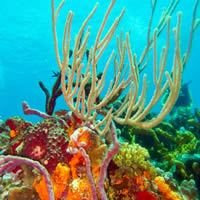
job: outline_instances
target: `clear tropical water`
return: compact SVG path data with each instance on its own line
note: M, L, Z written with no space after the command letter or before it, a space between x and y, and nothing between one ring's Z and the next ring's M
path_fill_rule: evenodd
M44 111L44 95L41 91L38 85L38 81L42 80L46 85L50 87L54 80L51 76L53 70L57 70L53 45L53 39L51 23L51 8L50 1L44 0L43 1L35 0L25 1L27 0L7 1L1 1L0 12L0 103L0 116L4 119L10 116L17 115L22 115L21 102L24 100L28 101L30 105ZM118 29L118 34L121 30L125 32L130 31L131 33L132 46L136 53L140 54L143 47L146 43L146 34L149 16L150 16L150 1L118 0L109 19L109 24L124 6L126 11ZM194 107L200 107L199 86L199 57L200 29L198 29L195 34L192 51L186 70L184 72L184 82L192 81L189 87L191 92ZM66 14L69 9L73 10L75 14L73 22L72 33L74 35L84 18L94 5L96 0L84 1L73 1L67 0L59 18L58 28L60 37L63 29ZM184 52L188 41L189 29L191 22L191 18L194 1L181 1L176 11L181 10L183 11L182 36L182 43L181 41L182 51ZM109 1L100 1L100 5L94 17L90 22L91 29L95 31L100 24L103 13L108 5ZM154 20L154 25L157 23L158 15L169 1L158 1L157 11ZM66 107L61 97L58 103L58 107ZM176 12L175 11L172 22L174 26L176 19ZM151 73L151 66L148 66L147 72ZM161 34L161 40L164 39L165 34ZM112 45L108 46L111 50ZM116 43L113 40L113 45Z

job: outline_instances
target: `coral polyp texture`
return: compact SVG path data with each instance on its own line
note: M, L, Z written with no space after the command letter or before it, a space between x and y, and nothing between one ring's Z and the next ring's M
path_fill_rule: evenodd
M154 15L156 11L157 1L151 1L151 13L147 29L147 42L140 57L136 55L131 46L130 31L117 37L116 49L110 50L109 46L125 13L125 8L109 25L109 18L116 1L112 0L105 12L97 30L90 29L89 24L99 5L98 2L82 23L73 41L72 27L74 13L69 10L63 30L63 38L58 37L57 23L65 0L58 4L51 0L52 24L54 47L59 72L53 72L56 78L51 94L40 80L39 84L46 97L45 112L30 107L26 101L21 104L25 115L36 115L42 119L38 123L33 123L18 117L12 117L0 123L0 199L9 200L112 200L199 200L198 188L200 184L200 153L199 130L200 116L198 110L193 111L191 107L191 99L185 85L182 84L182 75L190 54L194 34L200 23L197 14L198 0L194 3L188 46L182 55L181 50L181 26L182 12L177 12L177 21L174 28L170 27L173 15L181 0L171 1L159 18L157 26L153 28ZM151 97L147 98L147 88L149 81L147 75L141 72L146 69L147 65L153 65L152 85L155 89ZM67 105L65 109L56 111L56 101L61 95L64 99ZM162 49L162 53L158 56L159 42L161 33L166 31L167 37ZM108 71L113 66L113 80L107 84L107 77L111 77ZM160 111L152 113L152 110L159 102L161 106ZM100 60L105 60L105 67L99 69ZM188 99L184 101L178 91L183 92ZM167 71L167 65L171 65L171 71ZM95 33L95 40L90 36ZM171 30L173 30L173 37L171 38ZM170 113L169 119L164 119ZM173 39L172 48L169 46ZM148 58L152 55L152 59Z

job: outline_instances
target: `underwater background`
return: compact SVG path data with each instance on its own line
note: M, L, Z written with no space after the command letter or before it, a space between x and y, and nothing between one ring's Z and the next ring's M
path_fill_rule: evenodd
M102 109L97 110L98 116L93 120L81 117L67 107L60 88L60 73L55 54L52 26L52 19L51 0L2 0L0 8L0 200L108 200L200 200L200 95L199 90L200 80L199 76L200 40L200 0L180 0L171 17L170 42L169 55L167 62L166 70L170 71L173 64L175 42L174 41L173 27L177 26L177 13L182 12L180 40L181 56L186 52L190 38L192 39L192 46L188 61L183 70L183 75L179 97L171 111L163 121L155 126L144 128L141 124L153 121L167 101L169 90L166 91L161 99L140 121L142 123L119 123L114 117L98 127L97 123L102 120L110 110L117 110L126 100L125 96L131 85L121 91ZM119 24L115 33L97 65L97 77L103 71L108 57L113 49L117 50L116 37L127 32L130 34L131 48L137 54L139 58L147 42L148 25L152 10L152 4L156 3L156 9L153 18L150 37L154 36L153 31L159 21L161 14L166 10L166 6L175 1L165 0L116 0L103 32L103 36L124 7L125 13ZM74 48L75 38L84 20L97 2L96 0L67 0L59 13L56 27L59 44L59 51L62 52L62 38L67 14L71 9L74 13L72 24L70 50ZM87 54L94 42L104 15L111 1L99 0L99 7L89 22L91 33L83 61L89 60ZM147 95L145 105L150 100L155 90L153 82L153 47L146 58L148 65L138 73L141 86L143 74L147 74ZM60 93L56 98L56 106L52 113L46 112L47 105L45 92L41 85L42 84L51 92L56 82ZM116 80L114 69L110 66L105 78L105 87L100 95L95 98L95 103L99 104L106 93L111 79ZM159 59L163 45L166 45L166 26L158 37L158 46L157 50ZM194 5L198 5L196 19L198 23L192 38L190 36L192 19L194 12ZM141 108L137 107L131 111L131 116L137 115ZM126 66L129 58L126 54L123 68L126 77ZM85 102L89 101L87 92L84 86ZM59 6L60 0L55 0L55 7ZM69 79L65 78L64 84L68 83ZM89 91L91 88L91 83L89 78ZM74 96L73 103L78 99ZM142 92L142 85L138 90ZM122 117L127 113L122 112ZM24 101L29 103L22 105ZM69 56L71 62L73 57Z
M53 39L51 17L51 8L50 1L46 0L41 1L37 0L31 1L21 0L16 1L13 0L9 1L3 1L0 10L0 101L0 115L3 119L15 115L23 115L21 105L22 100L28 101L30 105L44 111L44 95L38 85L38 81L43 81L47 86L51 86L54 80L52 77L52 70L56 71L57 69L53 44ZM117 30L118 35L121 30L125 32L130 31L131 35L132 46L136 53L140 54L143 47L146 43L146 34L149 16L151 11L149 2L144 1L118 0L112 12L109 20L111 21L113 17L117 15L122 8L126 8L125 14ZM192 51L186 68L183 74L183 83L191 82L189 88L191 94L194 107L200 107L199 86L199 59L200 29L197 29L193 42ZM96 3L95 0L86 1L83 3L77 0L73 1L68 0L65 5L60 15L58 23L58 29L61 35L65 20L65 15L70 8L75 14L73 21L72 35L74 35L83 20ZM184 52L188 42L192 12L194 1L180 1L179 5L173 15L172 21L174 26L176 19L176 12L182 9L183 13L181 39L182 52ZM96 31L100 23L100 17L109 3L109 1L99 1L100 5L92 20L90 22L91 29ZM154 19L154 26L157 22L156 17L164 8L170 2L162 0L158 2ZM63 98L59 98L57 105L59 109L67 107L63 102ZM145 72L152 73L152 66L148 66ZM165 34L161 34L161 40L165 39ZM111 44L115 45L115 39L113 39ZM113 47L110 44L108 51ZM151 90L151 85L148 89Z

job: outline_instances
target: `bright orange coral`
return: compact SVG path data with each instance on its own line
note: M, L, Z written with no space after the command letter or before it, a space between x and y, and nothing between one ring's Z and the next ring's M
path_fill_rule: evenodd
M77 152L77 153L73 155L72 159L70 160L69 164L71 171L73 180L74 179L76 179L78 177L77 172L78 165L82 164L83 160L82 154L79 152Z
M61 198L63 193L67 188L68 186L68 182L70 178L70 171L69 167L60 163L56 166L56 168L53 173L51 177L53 185L54 192L55 198L57 200ZM38 179L34 181L33 186L39 195L40 199L43 200L48 200L48 194L46 184L44 177L42 177L38 182Z
M11 138L13 138L17 136L19 132L14 130L10 130L10 134L9 132Z
M89 183L87 178L76 178L78 179L74 179L71 183L68 191L67 198L67 200L76 200L87 199L89 199L87 200L92 199L91 187L90 183Z
M87 129L83 128L80 128L75 131L78 131L78 135L76 141L70 141L69 146L76 147L77 147L77 145L82 143L83 145L84 143L84 149L87 149L91 147L93 143L92 137L92 133Z
M160 176L157 176L154 180L154 182L157 186L159 191L160 191L163 196L165 200L182 200L182 199L176 192L172 191L172 190L168 184L166 183L164 178Z
M54 171L52 175L53 188L54 188L55 199L60 199L62 196L63 192L67 189L69 180L70 178L70 170L68 166L64 165L63 165L60 163L59 163Z
M43 200L48 200L48 193L45 180L43 176L42 177L39 181L37 177L33 184L33 188L35 188L35 189L39 195L40 199Z
M136 176L135 178L135 182L139 190L142 191L148 188L148 183L145 177L141 176Z

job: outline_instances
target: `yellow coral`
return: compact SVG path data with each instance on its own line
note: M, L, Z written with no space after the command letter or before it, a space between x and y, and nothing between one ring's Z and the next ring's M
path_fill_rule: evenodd
M153 173L153 168L148 159L150 157L148 151L144 148L142 147L138 144L133 144L123 143L121 145L119 153L115 156L113 160L118 167L121 168L129 168L134 170L135 175L141 175L145 170L152 171Z
M114 158L113 160L118 167L114 172L113 174L111 171L110 178L111 181L109 187L108 185L108 190L111 195L109 193L109 198L111 199L115 199L114 197L118 196L129 199L131 199L132 196L134 192L150 190L151 183L154 178L156 174L156 171L148 159L150 157L148 151L144 148L142 147L138 144L134 144L122 143L119 152ZM134 188L138 188L134 190Z

